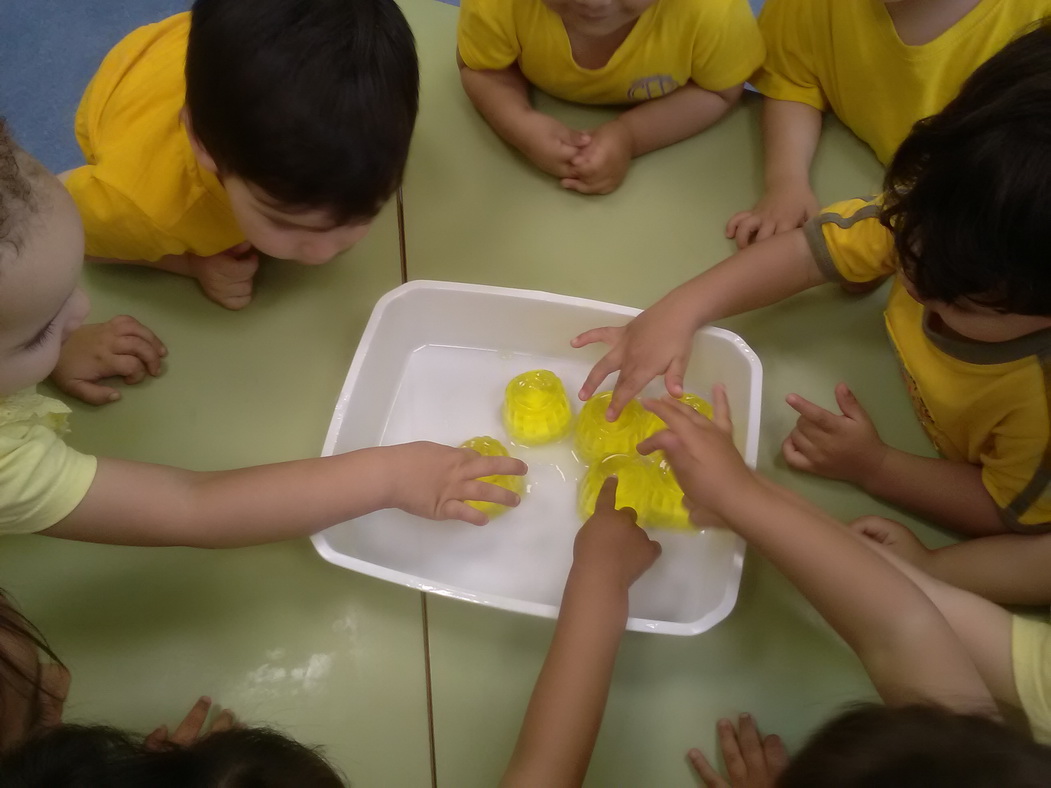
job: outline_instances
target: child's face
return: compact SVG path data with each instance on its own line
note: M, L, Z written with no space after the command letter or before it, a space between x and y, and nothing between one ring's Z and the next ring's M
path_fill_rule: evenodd
M8 244L0 245L0 396L9 395L45 380L57 364L61 345L70 334L83 323L88 311L88 298L78 286L84 251L83 231L78 213L70 196L54 176L35 176L33 187L38 203L37 209L28 215L21 228L21 243L17 249Z
M612 34L637 19L648 8L657 0L542 0L547 6L561 17L567 29L591 37L599 37Z
M366 236L371 226L371 219L344 225L334 224L325 211L290 213L269 199L267 195L250 183L234 176L223 177L223 185L230 199L234 215L249 242L259 251L272 257L314 265L326 263L338 254L351 248Z
M917 301L925 305L930 312L937 316L946 327L956 334L976 342L1006 342L1051 327L1051 317L1005 313L984 305L966 300L956 303L922 299L908 277L899 271L899 276L906 291Z

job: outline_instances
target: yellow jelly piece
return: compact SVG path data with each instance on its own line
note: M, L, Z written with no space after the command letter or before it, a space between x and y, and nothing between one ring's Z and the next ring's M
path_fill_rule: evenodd
M615 422L606 421L606 415L612 395L611 391L593 396L584 406L578 418L575 436L575 448L578 458L586 464L594 463L615 454L633 454L642 436L642 430L646 422L646 413L637 401L631 399Z
M526 446L534 446L559 440L568 433L572 418L572 413L567 395L561 381L553 372L546 370L535 370L518 375L512 379L506 389L503 410L504 426L513 442Z
M685 393L679 400L710 420L713 416L712 406L704 399L692 393ZM653 413L645 411L646 418L642 428L640 440L648 437L666 428L665 422Z
M480 436L469 439L460 445L464 448L472 449L484 456L511 456L500 441L490 436ZM491 483L505 488L521 496L524 491L524 477L512 475L492 475L494 476L480 477L480 481ZM470 505L491 517L501 514L509 508L489 501L465 501Z
M649 500L650 508L647 514L647 525L663 528L683 530L695 530L689 519L689 513L682 503L683 492L677 481L671 468L664 458L656 465L655 482Z
M656 467L649 460L636 454L632 455L614 454L592 465L581 480L578 491L578 511L582 521L588 519L594 512L598 495L604 481L611 475L617 475L618 483L615 506L619 508L630 507L636 511L641 525L650 508L649 500L656 482Z

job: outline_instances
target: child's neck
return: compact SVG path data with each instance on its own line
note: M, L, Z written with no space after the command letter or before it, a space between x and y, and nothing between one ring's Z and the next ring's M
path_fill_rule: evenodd
M931 42L951 28L979 4L980 0L900 0L896 2L888 2L885 6L900 39L906 46L920 46Z
M637 18L612 33L600 36L591 36L572 29L564 24L569 40L574 61L582 68L595 70L606 66L617 50L624 42L638 21Z

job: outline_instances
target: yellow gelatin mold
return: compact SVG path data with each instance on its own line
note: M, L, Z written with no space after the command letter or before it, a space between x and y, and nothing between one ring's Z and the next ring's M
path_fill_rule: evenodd
M503 410L504 426L513 442L526 446L534 446L559 440L568 433L572 418L572 413L567 395L561 381L553 372L546 370L535 370L518 375L512 379L506 389Z
M462 443L461 447L475 450L483 456L509 456L508 452L499 440L489 436L481 436L472 438ZM492 475L494 476L480 477L480 481L491 483L505 488L521 496L524 491L524 477L512 475ZM494 517L506 511L508 507L487 501L467 501L465 502L489 516Z
M639 516L640 525L649 511L649 500L657 479L655 466L648 460L636 454L632 455L617 454L608 457L592 465L581 480L578 491L578 511L582 521L588 519L594 512L598 494L605 480L611 475L616 475L618 479L616 502L616 508L632 507Z
M683 492L677 481L671 468L664 458L656 466L656 480L649 501L650 506L647 525L663 528L682 530L695 530L689 519L689 513L682 503Z
M584 406L578 418L575 436L575 449L578 457L583 463L591 464L615 454L635 454L637 443L642 439L642 429L646 422L646 413L635 399L630 401L615 422L607 422L606 415L612 395L611 391L593 396Z
M701 415L709 419L713 418L713 409L709 402L695 394L685 393L679 400ZM665 422L654 414L645 410L645 423L642 428L640 440L648 437L666 428Z

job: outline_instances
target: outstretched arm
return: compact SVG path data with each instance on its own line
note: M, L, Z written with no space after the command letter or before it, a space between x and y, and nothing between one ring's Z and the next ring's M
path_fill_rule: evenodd
M423 442L359 450L334 456L217 472L195 472L158 465L100 458L96 476L85 498L66 518L41 533L61 538L102 543L147 546L235 547L253 545L310 535L324 528L384 508L399 508L429 519L460 519L483 526L489 518L463 501L484 500L515 506L519 497L509 490L477 480L482 476L525 473L525 464L511 457L483 457L472 451Z
M628 588L660 555L660 546L635 524L636 514L630 509L615 510L616 478L611 478L602 486L594 513L578 534L574 549L574 562L568 578L552 643L531 697L516 747L501 784L526 788L579 786L584 780L605 707L615 659L628 614Z
M723 388L716 388L716 416L712 422L672 399L646 403L670 428L640 444L640 451L664 450L690 503L711 509L784 573L859 656L876 688L887 703L897 705L932 701L962 711L996 714L990 692L956 633L923 591L916 584L870 549L836 520L806 505L799 505L757 478L745 465L731 442L728 408Z

